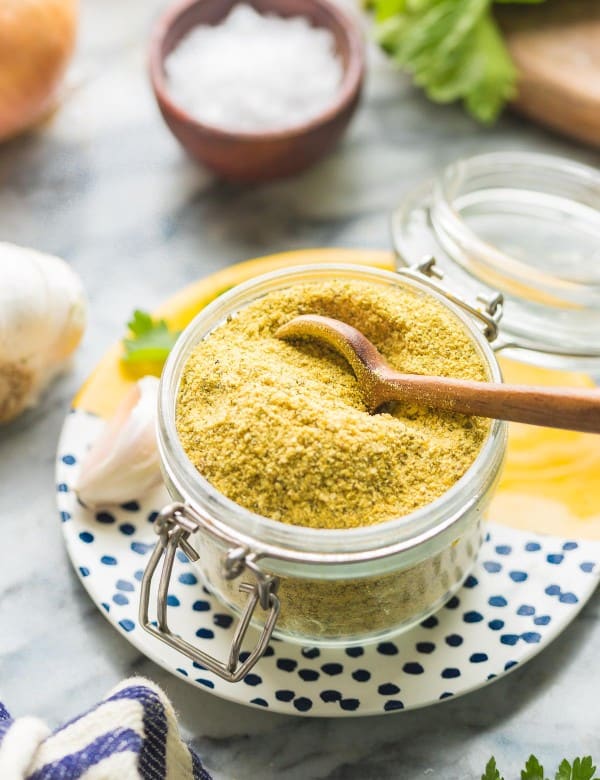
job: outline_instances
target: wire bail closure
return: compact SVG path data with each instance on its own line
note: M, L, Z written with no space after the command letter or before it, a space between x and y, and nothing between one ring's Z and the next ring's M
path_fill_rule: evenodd
M200 514L184 503L173 503L163 508L155 522L155 529L159 538L144 572L141 586L139 621L144 630L167 645L229 682L238 682L253 668L265 651L271 638L280 610L280 603L276 594L279 582L278 578L265 574L259 567L256 554L243 547L230 548L223 562L223 572L226 579L234 580L248 568L254 575L255 583L241 582L239 590L249 595L234 634L227 662L222 662L171 632L168 623L168 611L167 598L176 552L179 547L192 562L200 558L188 541L190 536L201 528L220 540L225 540L211 528ZM268 614L258 642L246 660L240 664L241 647L257 605ZM149 618L149 609L152 581L163 555L164 560L160 576L156 605L157 620L155 625Z
M482 294L476 297L481 306L475 306L455 294L445 286L438 283L444 279L444 273L439 269L433 256L427 256L417 264L404 268L396 269L397 274L415 279L442 295L480 321L484 335L490 344L494 345L499 336L499 328L504 306L504 295L500 292L494 292L488 296Z

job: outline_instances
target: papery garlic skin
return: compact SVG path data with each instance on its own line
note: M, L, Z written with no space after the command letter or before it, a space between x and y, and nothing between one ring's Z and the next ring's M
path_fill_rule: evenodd
M68 360L78 344L84 332L86 319L86 301L81 281L68 265L59 258L30 249L0 242L0 423L7 422L37 402L40 394L52 379L66 368Z
M83 460L75 489L80 501L87 507L96 508L120 504L142 498L147 491L160 482L161 475L156 433L157 416L158 378L147 375L136 383L121 402L114 415L107 423Z

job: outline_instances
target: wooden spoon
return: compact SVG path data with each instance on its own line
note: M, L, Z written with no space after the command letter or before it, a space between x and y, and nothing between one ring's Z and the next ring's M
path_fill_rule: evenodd
M292 339L317 338L329 344L347 360L356 375L366 406L370 413L374 413L384 404L391 401L416 402L441 410L563 429L600 433L600 389L553 388L474 381L443 377L400 373L391 368L377 349L360 331L342 321L317 315L302 315L291 320L276 331L276 337L287 340Z

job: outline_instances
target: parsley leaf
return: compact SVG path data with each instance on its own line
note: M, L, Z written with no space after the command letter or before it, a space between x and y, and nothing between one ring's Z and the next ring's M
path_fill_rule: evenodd
M486 766L484 774L481 776L481 780L505 780L501 776L497 768L495 759L492 755Z
M145 362L163 365L168 355L179 335L179 332L170 331L165 320L155 320L146 312L136 309L131 320L127 325L133 337L122 339L125 350L123 361L128 365Z
M534 755L530 755L530 756L526 763L525 769L521 771L521 780L545 780L543 767Z
M413 75L414 82L423 88L431 99L437 102L446 103L461 99L470 113L481 122L490 123L494 121L504 105L515 93L516 71L492 13L493 0L370 0L375 12L377 40L396 64ZM540 2L544 0L516 0L525 3Z
M555 776L555 780L593 780L596 768L592 763L591 755L581 758L576 758L571 765L565 758L561 763Z

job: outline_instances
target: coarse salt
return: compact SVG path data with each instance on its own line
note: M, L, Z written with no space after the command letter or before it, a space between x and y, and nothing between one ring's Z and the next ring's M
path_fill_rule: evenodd
M234 7L225 20L216 26L200 25L192 29L166 58L165 69L172 99L200 122L229 131L252 132L282 130L303 124L317 116L333 103L342 83L343 73L342 63L335 49L335 38L329 30L313 27L305 17L283 17L259 14L249 5L241 4Z

